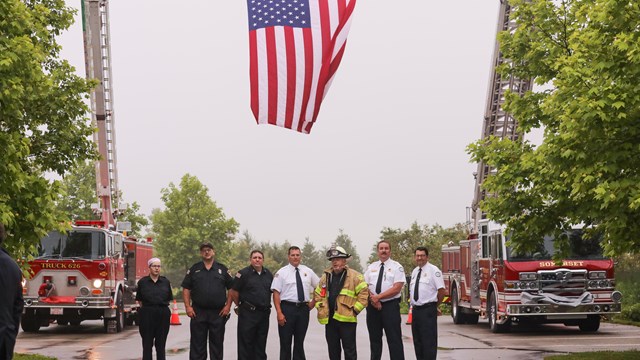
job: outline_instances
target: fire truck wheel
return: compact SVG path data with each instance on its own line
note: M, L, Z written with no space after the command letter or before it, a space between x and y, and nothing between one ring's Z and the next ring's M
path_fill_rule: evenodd
M491 332L496 333L505 332L509 330L511 323L509 319L503 324L498 324L498 320L496 299L492 291L489 295L489 303L488 307L489 321Z
M598 330L600 325L600 316L598 315L589 315L587 319L579 323L579 327L581 331L588 332L594 332Z
M453 320L454 324L463 324L465 321L465 315L459 305L459 302L457 294L457 290L454 286L451 291L452 309L451 315L452 315Z
M24 332L36 332L38 331L40 327L40 323L38 319L34 316L23 316L21 320L21 326Z
M118 304L116 310L116 332L121 332L125 326L125 319L124 304L123 295L122 291L118 291Z

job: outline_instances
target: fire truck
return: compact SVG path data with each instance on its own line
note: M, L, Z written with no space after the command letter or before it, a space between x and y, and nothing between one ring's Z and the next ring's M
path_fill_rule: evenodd
M135 292L137 281L148 274L147 262L152 256L152 246L150 242L127 238L121 233L106 228L104 221L77 221L70 232L64 233L53 231L41 240L39 256L30 262L31 279L27 280L23 289L24 307L21 323L22 329L26 332L35 332L55 321L59 325L78 325L84 320L104 319L104 327L107 332L119 332L126 326L134 323L138 308L135 299Z
M90 79L96 79L100 82L91 93L91 118L96 130L94 137L100 157L96 164L96 194L99 202L94 208L101 220L76 221L68 232L51 232L41 240L37 257L29 263L32 277L23 282L24 309L21 322L24 332L34 332L54 321L61 325L79 325L82 320L104 319L104 328L109 332L120 332L125 325L134 323L138 307L135 301L135 291L137 280L148 274L147 262L152 256L152 246L150 241L141 241L125 236L123 232L117 231L116 217L120 214L116 153L115 121L113 107L108 0L82 0L82 12L86 75Z
M509 235L503 225L491 221L479 207L480 202L487 196L481 185L495 169L481 162L475 174L475 190L473 202L468 215L472 228L467 240L460 241L458 245L452 243L442 246L442 265L443 277L452 307L451 315L455 324L475 324L481 316L488 319L492 332L508 331L513 323L562 323L569 326L578 326L582 331L593 332L599 329L601 318L620 312L622 294L615 289L614 264L612 260L603 256L599 236L585 236L586 230L579 227L565 232L570 244L569 255L559 264L553 260L555 252L553 237L541 235L539 247L531 253L518 253L508 246ZM506 90L522 95L531 88L531 79L519 79L513 76L501 76L495 68L509 60L503 59L496 41L482 132L482 139L491 136L519 141L516 120L503 109ZM507 1L501 1L498 19L498 31L514 31L515 24L509 19L511 8Z

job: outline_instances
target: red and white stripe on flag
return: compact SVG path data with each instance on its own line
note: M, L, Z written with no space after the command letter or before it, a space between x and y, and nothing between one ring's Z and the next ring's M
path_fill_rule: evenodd
M327 92L344 53L347 37L356 0L247 0L249 18L251 107L258 124L272 124L305 133L309 133L318 115L321 103Z

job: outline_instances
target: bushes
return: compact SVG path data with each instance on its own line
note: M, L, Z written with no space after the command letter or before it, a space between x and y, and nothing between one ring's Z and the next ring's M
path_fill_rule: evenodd
M622 318L636 322L640 322L640 303L636 303L627 307L623 307L622 311L620 315Z

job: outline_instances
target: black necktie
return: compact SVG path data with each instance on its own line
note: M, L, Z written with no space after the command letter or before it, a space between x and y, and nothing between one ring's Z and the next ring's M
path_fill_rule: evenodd
M296 266L295 271L296 269L296 284L298 297L298 301L300 302L304 302L305 300L304 292L303 287L302 280L299 271L299 270Z
M416 301L417 302L419 298L419 281L421 276L422 268L420 268L415 281L414 292L414 301Z
M381 292L381 287L383 278L384 270L384 263L381 263L379 276L378 277L376 287L376 294L380 294Z

